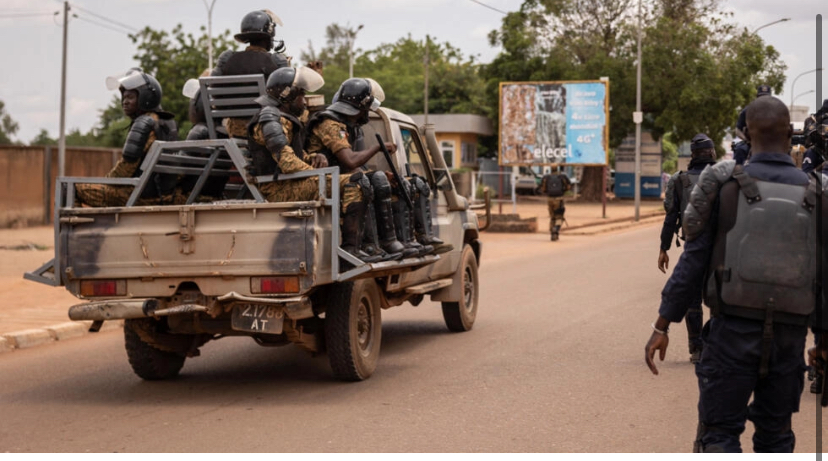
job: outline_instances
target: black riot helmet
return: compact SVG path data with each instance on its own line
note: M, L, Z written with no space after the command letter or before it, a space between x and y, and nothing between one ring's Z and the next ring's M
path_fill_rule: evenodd
M334 99L334 101L328 109L335 112L350 116L361 114L359 113L378 109L381 103L385 98L384 92L377 82L369 78L352 78L343 82Z
M233 37L238 41L244 43L248 43L258 40L270 40L271 46L275 35L275 29L276 25L283 25L280 19L275 14L268 10L258 10L246 14L242 19L240 28L241 32Z
M290 103L300 94L304 92L313 92L319 90L324 84L324 80L321 75L309 68L305 67L294 68L290 67L283 67L272 72L268 78L266 84L266 92L272 98L282 103Z
M161 102L162 92L160 84L152 75L145 73L139 68L132 68L123 75L119 76L107 77L106 82L107 88L111 90L119 89L122 95L126 90L135 90L138 94L138 107L140 111L145 112L154 110L159 108Z

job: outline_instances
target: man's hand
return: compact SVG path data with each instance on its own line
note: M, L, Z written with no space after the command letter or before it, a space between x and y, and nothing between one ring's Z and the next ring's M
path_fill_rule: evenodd
M654 362L655 352L660 351L659 357L662 362L664 360L669 342L669 336L654 331L651 336L645 347L645 360L652 373L655 375L659 374Z
M666 273L666 270L669 266L669 257L666 251L660 249L659 251L658 264L658 268L662 273Z
M324 168L328 166L329 165L327 159L324 155L318 154L311 156L311 166L314 168Z
M809 366L816 367L818 366L817 361L818 358L825 362L828 362L828 350L818 346L810 348L807 352L808 358L808 362Z
M390 154L394 154L396 152L397 148L396 144L387 142L384 143L386 148Z

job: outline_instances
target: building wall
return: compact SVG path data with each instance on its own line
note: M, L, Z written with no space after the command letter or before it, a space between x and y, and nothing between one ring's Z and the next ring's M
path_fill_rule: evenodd
M451 169L466 168L478 168L477 156L476 152L478 141L477 135L470 133L436 133L436 139L442 151L444 141L453 143L453 153L452 155L453 161ZM462 146L464 142L474 147L475 153L473 161L462 162Z
M54 204L54 187L58 170L58 147L26 146L1 146L0 151L0 171L3 179L0 185L0 228L15 227L24 227L49 223ZM97 177L104 176L114 165L120 155L120 149L82 148L66 148L66 176Z

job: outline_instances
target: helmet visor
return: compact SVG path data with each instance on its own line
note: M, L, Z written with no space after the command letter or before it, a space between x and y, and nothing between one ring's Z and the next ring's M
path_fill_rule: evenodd
M197 93L200 88L199 80L195 79L188 79L184 86L183 85L182 94L186 97L192 99Z
M122 87L126 90L133 90L147 83L142 72L130 69L125 75L107 77L106 82L107 89L111 90L115 90Z
M306 67L298 67L296 71L293 84L292 86L301 88L308 92L314 92L320 89L324 85L324 81L323 77L313 70Z
M385 101L385 95L383 90L381 86L374 80L370 78L365 78L369 83L371 87L371 93L373 97L381 103Z
M266 13L276 25L284 27L283 23L279 17L274 13L271 11L267 9L263 10L262 11Z

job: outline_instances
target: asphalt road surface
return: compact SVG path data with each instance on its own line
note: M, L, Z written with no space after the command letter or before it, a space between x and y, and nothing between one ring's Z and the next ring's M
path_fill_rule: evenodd
M438 304L425 302L416 308L408 304L383 312L382 356L374 376L362 383L344 383L332 380L326 356L313 357L295 347L263 348L246 338L228 338L205 345L201 357L188 360L178 380L146 383L135 376L128 365L119 330L0 355L0 452L327 452L446 452L685 452L691 449L696 427L697 386L682 325L674 325L669 352L658 377L651 375L642 358L665 278L656 268L658 226L650 226L592 237L563 237L559 243L549 243L546 235L486 235L481 270L481 292L478 318L472 332L451 334L445 328ZM804 390L801 412L794 417L798 451L815 452L815 398ZM753 428L749 424L742 441L748 452ZM679 254L671 251L671 268Z

